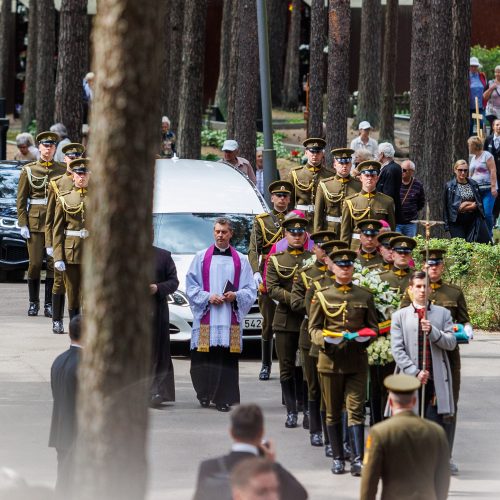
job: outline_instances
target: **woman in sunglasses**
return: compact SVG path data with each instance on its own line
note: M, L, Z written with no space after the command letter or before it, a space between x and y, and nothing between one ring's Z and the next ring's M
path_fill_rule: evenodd
M446 184L444 196L444 212L445 230L450 232L451 238L461 238L471 242L488 243L490 240L485 221L485 215L478 183L473 180L468 178L469 174L469 166L465 160L458 160L454 166L454 171L455 177Z

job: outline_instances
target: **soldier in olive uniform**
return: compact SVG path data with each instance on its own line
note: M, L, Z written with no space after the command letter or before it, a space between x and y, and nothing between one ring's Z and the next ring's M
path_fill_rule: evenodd
M391 270L385 271L380 274L380 279L389 283L390 287L397 292L401 299L409 284L410 277L412 269L408 266L412 257L412 252L416 245L416 241L412 238L404 236L397 236L390 239L390 245L393 257L393 265Z
M39 311L40 276L45 252L45 221L47 205L48 187L50 180L64 173L66 166L53 161L57 143L59 139L58 135L52 132L42 132L35 137L39 145L40 157L38 161L25 165L22 169L19 180L17 196L17 206L18 222L21 229L21 235L26 239L29 257L28 279L29 297L29 304L28 316L37 316ZM45 316L52 317L53 259L47 255L47 263L44 310Z
M381 254L377 251L378 243L377 236L382 226L378 220L374 219L367 219L360 222L355 228L359 231L360 239L360 246L357 253L358 253L357 261L364 267L371 268L378 268L382 265L383 261Z
M65 282L68 299L68 307L70 319L80 313L81 299L81 269L84 240L89 236L86 226L88 199L87 191L90 173L88 159L76 159L71 162L70 166L73 172L74 186L72 191L59 197L55 214L53 235L55 268L61 272L65 272Z
M390 226L393 231L395 228L395 221L394 202L392 198L376 191L376 186L381 166L379 162L372 160L367 160L359 164L357 168L360 173L360 179L362 184L362 188L360 192L346 198L342 213L341 232L340 239L350 244L353 249L359 248L359 233L354 230L361 220L370 219L385 220Z
M264 266L266 257L273 245L283 237L283 231L281 225L287 213L293 187L288 181L275 181L269 185L268 189L271 195L271 200L274 209L270 212L265 212L256 216L250 238L248 258L254 274L254 278L259 291L258 304L263 318L262 327L262 366L259 375L259 380L269 380L271 371L273 347L273 338L272 323L276 306L274 302L269 296L263 281Z
M331 269L335 275L334 285L317 291L311 303L309 319L309 331L313 342L320 347L318 363L318 370L326 406L327 427L333 452L333 474L343 474L345 465L342 438L342 411L344 400L348 416L348 428L352 443L351 464L351 474L357 476L361 474L364 445L364 408L368 370L368 362L366 348L370 337L360 337L354 340L345 340L337 335L347 332L357 332L367 327L377 333L378 322L373 295L366 289L352 284L356 252L349 250L337 250L330 253Z
M382 265L378 266L381 271L385 271L391 269L393 265L393 261L392 250L390 246L390 239L396 236L401 236L402 234L398 232L392 231L386 231L384 232L380 232L377 238L379 245L379 251L382 257Z
M361 183L350 175L352 164L352 157L354 150L346 148L340 148L330 151L334 159L334 167L336 171L336 175L320 181L316 194L314 216L314 231L327 230L335 231L337 237L340 237L340 227L342 211L345 198L357 193L361 190Z
M73 175L68 163L81 157L85 151L85 147L81 144L77 143L70 143L62 147L65 163L67 168L66 173L51 180L48 189L48 195L45 234L45 241L47 254L53 256L53 227L56 203L59 196L69 193L73 187ZM65 290L63 274L56 269L54 271L54 283L52 291L52 306L53 313L52 318L53 324L52 331L56 334L64 334L63 318L65 303Z
M378 482L382 479L382 492L380 498L404 500L443 500L447 498L450 479L448 467L448 446L445 434L438 424L419 417L412 411L416 401L416 392L420 386L418 379L409 375L400 374L387 377L384 383L389 392L389 400L393 417L372 427L367 438L361 487L360 500L375 500L377 496Z
M324 140L320 138L308 138L303 143L308 164L297 167L291 170L287 179L293 185L292 202L292 207L305 213L308 224L307 230L312 232L313 228L313 223L315 199L319 182L321 180L332 176L333 172L324 166L324 149L326 144Z
M291 306L291 293L294 280L298 279L297 271L304 266L306 261L312 257L311 253L304 250L304 246L306 235L305 230L307 223L305 219L298 217L290 217L284 221L282 225L285 231L288 247L286 251L277 253L271 256L267 269L266 283L269 295L272 299L278 302L273 321L273 330L275 334L276 346L280 369L280 381L287 411L286 427L293 428L297 426L297 390L295 378L295 364L299 341L299 334L303 316L292 311Z
M446 283L442 281L442 275L444 271L444 255L447 250L439 249L429 249L427 264L430 283L429 290L429 299L432 303L446 308L450 311L452 318L455 323L463 324L467 335L472 339L473 333L465 297L461 288L453 284ZM449 435L450 451L450 457L453 450L454 437L456 426L457 406L459 397L461 378L461 361L458 343L456 347L453 351L447 351L451 371L454 403L455 405L455 412L452 422L447 424L447 431ZM401 303L401 307L405 307L411 304L411 300L407 289ZM450 469L452 474L458 474L458 468L454 462L450 459ZM421 253L425 261L427 253L424 249Z

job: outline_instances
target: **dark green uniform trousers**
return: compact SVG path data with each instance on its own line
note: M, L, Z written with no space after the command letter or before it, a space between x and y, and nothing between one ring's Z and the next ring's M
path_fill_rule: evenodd
M317 369L318 358L309 355L310 349L301 348L301 356L303 373L307 383L308 391L308 401L321 401L321 391L319 383L319 378L318 374Z
M276 306L275 302L273 301L267 293L263 294L259 294L258 299L258 303L260 312L263 318L262 327L262 339L269 341L273 339L273 334L272 325L274 317Z
M66 288L68 300L68 309L72 310L80 308L81 302L81 265L77 264L66 264L65 279Z
M45 253L45 232L31 232L30 237L27 241L27 245L29 258L28 279L33 280L39 280ZM50 279L53 278L53 261L52 257L47 256L47 270L46 277Z
M282 382L294 378L295 376L296 355L298 348L299 336L299 332L281 332L277 331L275 334L275 342L276 350L279 362L280 374L280 381Z
M52 293L55 295L64 295L65 293L64 273L57 271L57 269L54 269L54 283Z

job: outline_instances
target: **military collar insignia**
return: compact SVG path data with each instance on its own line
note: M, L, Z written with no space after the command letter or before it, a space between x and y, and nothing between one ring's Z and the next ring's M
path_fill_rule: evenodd
M409 268L405 269L399 269L395 267L393 269L393 273L397 276L402 277L407 275L408 273L409 275Z
M442 287L442 280L438 280L437 282L432 282L431 281L430 286L432 290L436 290Z

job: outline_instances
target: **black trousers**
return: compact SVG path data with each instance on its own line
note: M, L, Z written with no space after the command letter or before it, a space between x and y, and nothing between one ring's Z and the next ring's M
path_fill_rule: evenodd
M57 479L55 489L55 498L58 500L66 500L71 497L74 451L72 447L71 449L56 449L57 453Z

